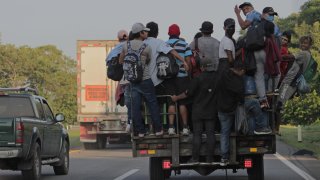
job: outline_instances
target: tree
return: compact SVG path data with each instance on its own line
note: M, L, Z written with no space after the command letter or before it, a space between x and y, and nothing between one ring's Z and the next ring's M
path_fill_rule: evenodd
M18 48L12 45L0 45L0 73L1 77L0 82L0 87L14 87L23 86L26 84L30 84L38 89L40 94L48 100L55 112L60 112L64 114L68 123L72 123L76 121L76 115L77 111L76 102L76 70L75 61L65 56L62 52L52 45L43 46L35 48L31 48L27 46L18 47Z

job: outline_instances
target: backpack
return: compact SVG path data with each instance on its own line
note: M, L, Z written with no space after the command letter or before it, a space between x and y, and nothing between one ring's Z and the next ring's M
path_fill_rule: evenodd
M120 81L122 78L124 73L123 69L123 65L119 63L119 54L117 57L113 57L112 59L107 62L107 76L108 78L113 80L116 81Z
M196 77L201 74L200 63L201 59L199 53L200 51L198 47L198 38L195 38L195 49L193 50L193 54L190 59L191 63L191 72L192 77Z
M142 81L143 73L143 66L141 61L140 56L142 52L146 47L147 46L145 43L136 51L131 48L131 44L129 40L128 42L128 51L124 58L123 68L125 81L126 80L127 80L133 83L137 83Z
M315 59L311 56L306 69L304 73L303 74L304 77L307 82L310 82L316 74L318 65L318 63L314 60Z
M161 52L158 56L156 60L157 72L157 77L160 79L168 79L176 77L179 71L179 67L174 56L171 53L165 54ZM173 47L177 44L179 40L176 41L176 42L171 45L171 47Z
M255 25L249 28L246 35L245 45L245 49L253 51L260 50L264 48L265 46L265 24L264 22L260 22Z

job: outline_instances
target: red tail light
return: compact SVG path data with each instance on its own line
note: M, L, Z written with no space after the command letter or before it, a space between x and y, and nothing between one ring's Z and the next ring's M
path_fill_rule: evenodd
M244 167L247 168L252 168L252 160L250 159L245 159L244 163Z
M22 144L24 142L23 135L24 127L23 122L16 122L16 144Z
M170 160L163 160L162 165L163 169L171 169L171 164Z

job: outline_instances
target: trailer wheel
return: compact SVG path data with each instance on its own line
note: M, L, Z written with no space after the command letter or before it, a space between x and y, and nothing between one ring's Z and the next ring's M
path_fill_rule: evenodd
M263 155L255 155L257 156L252 156L252 164L253 164L252 168L249 168L247 169L248 177L249 180L264 180L264 166Z
M67 141L64 141L62 149L59 156L60 161L59 162L57 165L53 165L53 168L56 175L67 175L69 170L69 146Z
M22 174L24 179L27 180L40 180L41 172L41 165L40 151L40 147L38 143L36 143L33 148L32 153L31 162L32 166L31 169L27 170L22 170Z
M100 149L105 149L106 147L106 145L107 139L105 135L98 135L97 138L97 148Z
M83 146L85 150L91 150L99 148L98 147L97 143L83 143Z
M162 168L162 158L156 157L150 157L149 160L149 174L150 180L164 180L165 178L165 172Z

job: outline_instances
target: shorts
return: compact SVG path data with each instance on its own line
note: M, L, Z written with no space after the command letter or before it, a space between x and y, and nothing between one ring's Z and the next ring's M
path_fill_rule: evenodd
M176 90L175 83L175 78L171 78L173 79L167 79L165 80L161 83L155 87L156 91L157 99L159 103L160 104L167 103L169 105L175 105L175 104L171 99L169 96L174 95L175 95L175 88ZM158 97L160 96L167 96L169 97Z
M189 86L191 81L189 77L179 77L175 78L175 94L178 95L184 92L188 89L188 85ZM187 98L180 100L178 102L179 105L186 105L191 103L192 102L190 98L187 97Z

